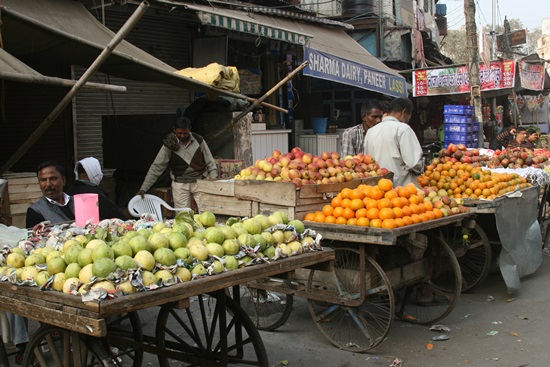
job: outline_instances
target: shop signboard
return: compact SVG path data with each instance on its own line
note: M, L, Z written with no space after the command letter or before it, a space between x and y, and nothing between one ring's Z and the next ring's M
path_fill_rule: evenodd
M470 87L469 74L467 66L460 66L425 70L417 70L413 72L413 97L441 95L466 93L470 93ZM515 60L504 60L502 61L492 61L488 67L484 64L479 64L479 75L481 87L481 91L497 90L500 89L513 88L515 83Z
M545 75L544 63L537 64L533 63L529 63L519 60L518 61L518 66L520 78L521 88L538 91L543 91Z
M304 70L303 74L314 77L357 87L396 97L407 97L406 83L404 78L383 71L375 68L369 65L359 63L344 59L331 54L319 51L309 47L304 47L304 59L308 61L308 65Z

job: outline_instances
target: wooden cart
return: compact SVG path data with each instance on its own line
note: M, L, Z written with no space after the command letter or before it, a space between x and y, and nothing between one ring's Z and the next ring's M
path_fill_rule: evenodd
M256 328L240 306L238 297L227 297L227 288L232 286L234 295L241 294L237 290L240 284L249 282L266 277L279 276L299 268L330 269L335 251L329 250L311 252L263 264L251 266L151 291L137 293L113 299L83 303L80 297L52 291L42 291L34 287L16 286L6 282L0 282L0 309L39 321L43 324L32 336L25 354L23 365L28 367L38 364L43 367L50 366L141 366L144 352L158 355L160 366L169 366L171 360L183 361L191 365L216 366L239 364L268 367L267 355L262 341ZM155 335L149 336L143 334L137 310L159 306ZM195 296L197 300L190 303L190 298Z
M294 295L308 298L310 314L321 332L338 348L358 352L370 349L382 342L389 330L394 314L408 322L427 324L440 320L450 313L458 300L462 284L460 267L454 254L441 235L442 230L448 227L461 226L463 222L471 222L471 213L463 213L392 230L311 222L305 222L307 227L314 229L323 236L323 244L333 247L335 251L334 270L330 272L318 270L309 271L305 278L299 274L291 278L267 278L247 284L242 290L241 298L242 306L259 329L272 330L284 324L291 311ZM418 233L427 235L428 243L424 252L414 259L401 243Z

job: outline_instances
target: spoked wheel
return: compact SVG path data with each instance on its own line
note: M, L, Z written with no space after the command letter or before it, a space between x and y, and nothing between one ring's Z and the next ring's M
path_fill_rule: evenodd
M390 282L381 267L370 257L365 254L365 300L357 307L351 307L328 302L308 301L310 314L321 332L330 342L339 348L354 352L362 352L374 347L384 340L389 331L394 313L394 297ZM360 295L360 255L358 249L346 248L335 248L334 272L316 271L310 272L307 288L309 292L324 293L330 298L340 297L347 300L359 299Z
M209 295L198 295L197 300L190 303L190 307L181 309L174 304L167 304L162 307L158 315L156 328L157 348L163 352L159 356L159 364L163 367L171 367L170 360L182 361L191 366L207 365L211 366L246 365L268 367L268 361L265 347L257 330L250 319L238 304L230 298L225 296L224 291L219 291Z
M545 248L548 240L550 236L550 194L548 186L544 191L541 200L539 204L538 213L538 219L541 230L542 238L543 242L542 244Z
M240 286L240 304L245 313L249 316L256 328L260 330L271 331L281 327L288 319L291 313L293 305L293 296L274 291L268 291L261 289L254 288L254 282L248 286ZM290 288L291 280L287 280L267 278L256 282L260 286L266 283L278 284L284 287Z
M143 334L138 312L130 312L130 313L114 316L107 319L107 326L108 332L106 337L102 340L105 347L109 352L114 360L119 364L125 366L141 367L143 360Z
M486 234L477 222L473 228L450 226L445 227L442 231L442 235L455 254L457 258L461 271L462 277L462 293L473 289L481 283L488 276L492 262L492 254L491 245Z
M423 281L405 286L398 290L396 304L397 316L408 322L422 324L428 324L442 319L450 313L458 301L462 284L460 267L454 253L441 237L431 237L422 261L426 261L426 276Z
M116 365L115 363L102 344L99 339L91 337L75 332L45 324L37 329L27 347L22 365L26 367L32 367L38 365L42 367L88 366L100 366L104 367Z

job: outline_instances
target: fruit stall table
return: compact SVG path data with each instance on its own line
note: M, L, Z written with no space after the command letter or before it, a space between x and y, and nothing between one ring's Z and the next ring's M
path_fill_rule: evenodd
M238 297L229 298L227 288L232 287L233 295L241 284L294 271L299 268L330 269L335 251L325 249L251 266L157 289L99 301L83 302L80 297L58 292L41 291L38 287L19 286L6 282L0 282L0 309L42 322L42 326L32 335L22 365L29 367L37 362L42 366L126 365L141 366L144 352L158 354L160 366L169 366L170 360L176 360L195 365L214 365L247 364L257 366L269 367L265 348L257 330L240 306ZM137 311L160 305L155 336L143 335ZM199 299L190 303L190 298L195 296Z
M465 199L464 205L471 207L476 214L476 221L479 226L477 230L480 236L485 237L485 241L490 244L489 251L495 250L501 252L498 256L498 264L509 292L513 292L519 290L521 278L535 272L542 263L542 238L540 225L537 220L539 204L539 196L542 189L538 186L532 186L498 197L493 200L473 200ZM487 274L491 266L491 255L489 254L484 261L484 268L483 273Z
M305 221L307 227L315 230L322 237L323 245L332 247L335 251L334 270L315 270L299 274L293 278L268 278L247 284L241 297L242 306L260 329L272 330L285 323L291 311L294 296L300 296L308 299L310 313L318 328L327 339L338 348L354 352L367 351L383 341L388 333L394 314L408 322L426 324L440 320L449 314L458 300L461 289L461 271L455 255L441 235L442 228L473 224L471 213L462 213L394 229L387 229L322 223ZM420 238L419 234L424 235L429 239L424 249L413 258L403 245L403 240L414 241ZM416 302L419 294L433 297L422 304ZM283 301L268 301L271 297Z

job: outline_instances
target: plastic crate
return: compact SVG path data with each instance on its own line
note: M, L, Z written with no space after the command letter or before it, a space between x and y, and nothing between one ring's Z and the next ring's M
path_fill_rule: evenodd
M469 148L478 148L478 141L476 140L468 143L466 143L466 147Z
M474 131L472 125L467 123L464 124L460 123L445 123L444 126L444 132L447 133L466 133Z
M478 122L473 122L472 125L472 131L475 132L479 131L480 129L480 123Z
M464 144L469 141L471 140L471 135L467 133L446 133L448 132L444 133L444 141L447 142L460 143Z
M444 105L444 114L465 115L473 115L473 108L472 106L464 105Z
M444 117L443 122L446 123L471 123L473 122L473 118L472 116L464 115L455 115L445 114Z

